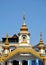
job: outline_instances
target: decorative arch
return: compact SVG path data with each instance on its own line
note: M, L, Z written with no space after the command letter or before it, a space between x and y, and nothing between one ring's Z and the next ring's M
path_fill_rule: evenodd
M7 60L15 55L19 53L28 53L32 54L36 57L42 60L45 58L43 57L42 56L41 58L40 53L37 52L33 49L29 47L28 48L22 47L24 48L17 48L11 52L7 54L9 55L5 56L4 56L0 58L0 62L1 60L2 62Z

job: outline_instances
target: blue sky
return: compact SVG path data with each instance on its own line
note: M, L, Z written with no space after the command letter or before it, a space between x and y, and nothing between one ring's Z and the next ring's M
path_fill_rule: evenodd
M18 33L20 30L21 26L23 22L23 18L22 18L24 11L26 15L26 23L30 33L31 33L31 41L30 41L32 45L35 45L39 43L40 37L40 32L42 32L43 36L42 35L45 45L46 43L46 0L0 0L0 41L1 39L1 38L5 36L8 31L9 36L11 36L15 34L19 34Z

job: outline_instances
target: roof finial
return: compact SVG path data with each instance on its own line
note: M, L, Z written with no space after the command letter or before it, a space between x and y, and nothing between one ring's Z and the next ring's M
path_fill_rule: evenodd
M40 32L40 42L38 43L41 45L39 46L44 45L44 43L42 37L42 32Z
M23 14L23 20L27 19L26 18L25 14L24 16Z
M6 37L5 45L6 45L10 44L8 42L8 34L7 32Z
M23 20L23 25L26 25L26 20L25 22L26 18L25 11L23 14L23 18L24 22Z
M23 20L26 20L26 16L24 11L23 16Z
M40 32L40 38L42 38L42 32Z
M8 33L6 33L6 38L8 38Z

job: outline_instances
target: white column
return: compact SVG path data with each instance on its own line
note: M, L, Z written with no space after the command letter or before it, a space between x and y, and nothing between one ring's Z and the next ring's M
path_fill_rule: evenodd
M28 65L30 65L30 60L28 60Z
M38 65L39 65L39 61L37 57L36 60L35 64Z
M19 61L19 65L22 65L22 61Z
M8 61L7 64L8 65L13 65L13 62L12 61Z
M28 65L32 65L32 60L28 60Z

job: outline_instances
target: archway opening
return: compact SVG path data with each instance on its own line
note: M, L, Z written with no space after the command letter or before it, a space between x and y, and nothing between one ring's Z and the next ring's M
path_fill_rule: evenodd
M24 60L22 61L22 65L28 65L28 61Z
M19 65L19 61L14 60L13 63L13 65Z

